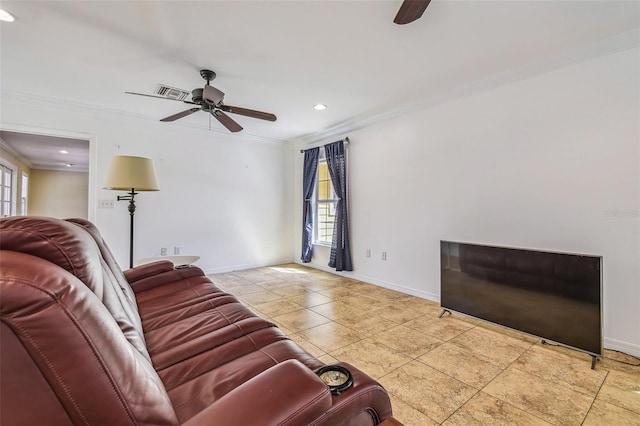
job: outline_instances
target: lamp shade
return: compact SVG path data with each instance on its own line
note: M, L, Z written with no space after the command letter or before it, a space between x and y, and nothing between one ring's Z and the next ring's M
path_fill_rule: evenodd
M131 156L114 156L111 162L104 189L116 190L157 191L159 190L155 169L152 160L148 158Z

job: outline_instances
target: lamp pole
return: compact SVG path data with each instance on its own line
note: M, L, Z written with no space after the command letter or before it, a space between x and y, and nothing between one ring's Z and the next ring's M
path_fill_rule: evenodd
M129 195L123 196L118 196L117 199L118 201L127 200L129 201L128 210L130 214L130 254L129 259L130 263L128 267L133 268L133 249L134 241L133 243L134 235L134 215L136 207L134 198L137 193L135 192L135 188L131 188Z

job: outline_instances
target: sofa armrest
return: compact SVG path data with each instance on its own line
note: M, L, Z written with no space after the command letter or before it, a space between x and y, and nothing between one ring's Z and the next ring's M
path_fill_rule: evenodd
M171 261L164 260L135 267L124 272L126 278L134 292L135 293L178 281L188 279L194 277L201 277L205 275L202 269L196 266L188 266L175 268Z
M332 404L332 399L328 386L322 381L308 368L296 360L287 360L265 371L241 385L184 423L185 426L200 426L218 424L223 421L225 425L234 426L306 425L311 423L330 409Z
M346 368L351 372L354 383L352 387L337 395L332 395L332 407L313 423L314 426L332 426L338 424L367 424L376 425L393 415L389 396L385 389L375 380L357 368L345 362L338 362L334 364Z

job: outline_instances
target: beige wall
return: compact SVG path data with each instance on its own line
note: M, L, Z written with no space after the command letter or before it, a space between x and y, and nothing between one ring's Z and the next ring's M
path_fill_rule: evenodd
M47 170L32 169L29 184L29 201L28 214L64 218L76 217L83 218L88 218L88 173L76 172L67 172Z
M23 173L30 177L31 171L30 167L25 163L16 157L1 146L0 147L0 157L5 163L9 163L17 167L17 172L16 189L15 196L17 201L16 208L16 215L23 215L26 213L22 211L22 207L19 201L22 190L22 177Z

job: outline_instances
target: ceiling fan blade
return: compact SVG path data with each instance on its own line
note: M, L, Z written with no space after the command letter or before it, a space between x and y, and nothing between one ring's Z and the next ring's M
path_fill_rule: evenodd
M182 102L184 103L196 105L197 104L191 101L174 99L161 96L152 95L140 93L132 92L125 92L125 94L129 94L154 98L169 100Z
M159 121L166 122L170 122L185 117L194 113L200 110L200 108L192 108L181 112L164 118Z
M211 112L212 115L224 126L230 131L235 133L244 129L236 122L222 111L216 110Z
M423 14L429 4L431 0L405 0L402 4L393 22L400 25L408 24L420 18Z
M204 87L203 98L208 102L216 106L221 103L223 99L225 94L223 92L216 88L207 84Z
M237 114L259 119L270 121L275 121L278 119L274 114L243 108L226 105L220 105L219 108L229 113Z

